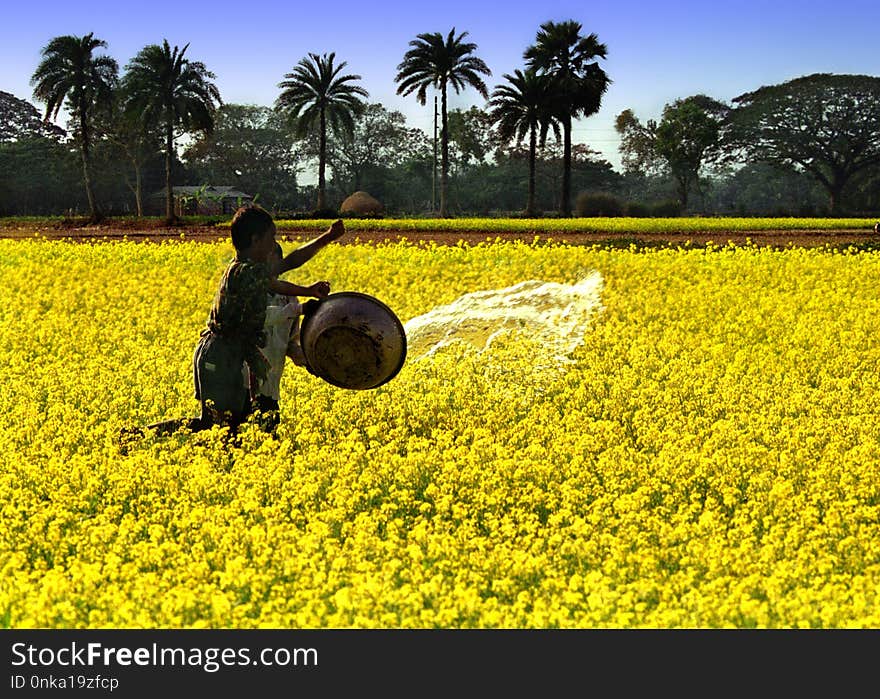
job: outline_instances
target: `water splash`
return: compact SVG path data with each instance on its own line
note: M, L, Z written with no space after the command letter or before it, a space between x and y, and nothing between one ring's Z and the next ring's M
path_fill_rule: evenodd
M453 343L465 343L480 352L485 352L500 335L518 331L541 345L544 359L565 362L572 351L583 342L583 336L594 313L601 310L601 294L604 278L595 271L573 284L529 280L504 288L478 291L466 294L449 304L437 307L425 314L412 318L404 324L411 361L422 359Z

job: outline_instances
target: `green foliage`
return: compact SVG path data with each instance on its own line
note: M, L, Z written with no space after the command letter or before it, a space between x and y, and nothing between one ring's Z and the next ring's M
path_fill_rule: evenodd
M66 135L65 131L51 123L41 119L39 112L31 103L16 97L10 93L0 91L0 143L6 143L23 139L41 137L51 138L55 140L60 140Z
M646 175L656 168L657 158L654 144L657 126L656 121L650 119L643 125L631 109L626 109L617 116L615 122L615 128L620 138L619 150L621 155L621 160L625 174L632 175Z
M709 204L709 209L729 213L768 216L815 216L828 214L827 200L818 182L806 173L762 162L748 164L715 183Z
M410 47L399 66L395 80L398 84L397 94L408 95L415 92L420 105L426 104L426 94L429 87L438 88L445 96L446 86L451 86L457 93L469 86L475 88L484 98L488 98L488 90L480 75L491 75L491 71L484 61L473 55L478 45L463 40L469 33L465 31L456 36L454 26L445 39L441 33L422 33L409 43Z
M476 106L472 106L468 110L454 109L448 114L448 126L450 143L456 147L458 166L466 168L475 165L485 164L490 161L496 148L496 138L492 128L492 120L488 113Z
M38 215L58 213L87 206L82 183L81 164L76 152L52 139L44 137L32 137L9 143L0 144L0 215Z
M329 135L327 145L327 163L332 173L332 180L327 183L327 200L341 202L354 191L367 191L386 206L396 210L412 210L404 203L412 199L419 202L418 209L429 207L431 188L431 171L432 147L427 135L421 129L408 127L405 116L399 111L390 111L379 103L369 104L355 119L352 134ZM303 157L317 158L318 152L317 138L313 137L300 144Z
M607 58L607 46L599 42L597 34L592 33L585 37L581 35L582 25L574 20L559 22L548 21L541 25L534 44L526 49L524 56L528 67L552 78L554 98L560 118L567 119L595 114L600 108L602 99L611 81L595 59Z
M640 218L645 218L651 216L651 208L649 205L639 202L627 202L625 206L625 215L629 217Z
M787 169L802 170L814 177L827 191L832 214L840 212L848 185L858 173L880 166L880 76L813 74L746 93L733 99L736 106L732 113L731 147L737 149L744 160L768 162Z
M317 126L325 130L328 126L336 134L349 133L354 129L354 117L364 109L365 105L360 98L369 96L365 89L351 83L361 79L361 75L341 74L347 65L344 61L334 66L335 52L320 55L310 53L298 63L279 85L282 91L276 101L276 109L283 113L294 127L299 138L305 137ZM321 132L326 136L326 131Z
M503 74L507 83L496 86L492 93L488 105L490 109L489 116L497 127L499 140L505 145L509 145L513 142L520 146L527 138L535 140L536 145L543 146L550 128L560 141L559 120L553 109L552 96L552 83L548 76L538 74L534 68L525 71L515 70L513 75Z
M659 157L664 160L677 183L682 209L687 209L691 189L698 184L702 166L718 154L721 118L715 115L724 113L724 106L703 95L696 96L676 101L664 108L663 115L656 131L655 149Z
M354 220L346 227L350 230L404 232L434 231L473 232L503 235L507 232L598 232L619 234L636 233L695 232L716 231L723 233L734 231L818 230L850 230L871 231L876 222L876 218L827 218L681 217L677 216L638 218L620 216L611 218L578 218L568 217L518 218L505 217L489 218L393 218ZM278 230L319 231L328 227L334 216L322 220L296 221L276 219ZM671 202L667 205L672 213L677 202Z
M683 212L683 207L680 201L672 199L653 203L649 206L650 216L658 218L673 218L681 216Z
M385 214L377 213L363 213L351 211L346 211L339 213L338 217L348 220L353 219L383 219ZM326 218L326 211L324 216L317 216L319 217Z
M34 97L46 104L46 118L55 118L65 104L73 117L84 130L78 135L85 145L89 144L89 127L95 114L109 103L117 83L118 65L112 57L95 55L96 50L107 46L107 42L95 38L92 32L82 37L67 35L53 38L41 51L42 60L31 77L31 84L34 88Z
M216 111L214 131L209 135L203 135L184 152L187 167L197 181L220 185L231 185L251 195L259 193L265 207L273 210L294 208L298 204L297 171L304 160L299 152L291 147L289 132L279 114L270 108L237 104L224 104Z
M316 209L308 213L305 217L309 219L333 220L339 217L339 213L338 209L328 208Z
M616 117L615 127L621 138L620 150L624 167L628 174L668 174L674 179L682 210L687 210L692 191L699 187L701 171L706 164L717 161L722 158L721 137L724 121L729 110L725 105L705 95L696 95L666 104L660 123L650 119L643 125L628 108Z
M623 216L625 207L624 204L619 198L612 194L605 192L582 192L576 197L575 208L576 215L580 217L614 217Z

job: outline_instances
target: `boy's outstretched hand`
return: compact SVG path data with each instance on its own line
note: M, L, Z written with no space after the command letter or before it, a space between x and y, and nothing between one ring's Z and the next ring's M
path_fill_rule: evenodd
M331 240L337 240L343 236L345 232L345 227L343 221L340 219L338 219L332 223L330 228L327 232L328 236Z
M330 283L327 281L318 281L313 284L309 287L312 296L316 298L323 298L329 295L330 289Z

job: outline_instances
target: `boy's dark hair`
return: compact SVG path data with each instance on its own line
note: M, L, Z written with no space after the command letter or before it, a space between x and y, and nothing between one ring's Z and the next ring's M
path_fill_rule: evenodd
M239 208L235 213L231 222L231 235L233 244L236 250L245 250L251 246L254 237L262 234L271 228L273 224L273 219L267 211L258 205L247 205Z

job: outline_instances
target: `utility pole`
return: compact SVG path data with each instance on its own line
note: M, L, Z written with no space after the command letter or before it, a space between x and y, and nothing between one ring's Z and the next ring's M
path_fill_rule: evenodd
M433 154L432 177L432 194L431 211L433 215L435 211L436 193L436 181L437 159L437 118L438 114L437 107L437 97L435 93L434 100L434 111L433 134Z

